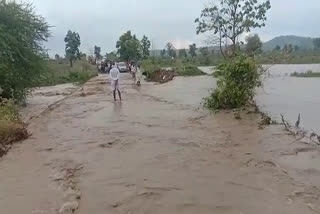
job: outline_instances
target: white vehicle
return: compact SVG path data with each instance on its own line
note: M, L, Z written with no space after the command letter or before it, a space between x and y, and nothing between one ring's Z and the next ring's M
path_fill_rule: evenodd
M124 62L119 62L117 65L118 68L120 72L128 72L129 70L127 64Z

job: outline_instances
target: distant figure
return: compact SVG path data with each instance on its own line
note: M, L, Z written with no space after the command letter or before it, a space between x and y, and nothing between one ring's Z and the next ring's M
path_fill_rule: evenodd
M136 78L137 68L134 63L131 67L131 72L134 83L135 85L136 83Z
M109 74L111 81L111 89L112 87L114 101L116 101L116 91L118 91L118 93L120 101L122 100L121 93L119 89L119 82L120 76L120 72L115 63L112 64L112 68L109 73Z
M136 85L139 86L141 85L141 80L142 74L141 70L140 65L138 65L136 71Z

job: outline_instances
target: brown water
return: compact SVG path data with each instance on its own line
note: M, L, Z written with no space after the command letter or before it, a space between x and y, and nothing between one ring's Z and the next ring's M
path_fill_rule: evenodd
M198 106L202 98L208 95L210 89L216 82L209 76L182 78L177 78L168 84L160 85L144 82L141 88L133 86L128 74L122 76L121 86L124 102L112 102L110 86L106 82L106 76L103 75L93 79L71 96L59 103L54 108L31 120L30 129L32 137L14 148L0 160L0 213L11 214L31 213L38 214L54 214L64 205L76 208L75 213L79 214L128 213L146 214L167 213L218 213L238 214L275 213L320 213L319 186L316 179L319 168L309 169L302 165L311 159L304 157L298 168L290 164L290 159L295 157L294 149L302 147L307 148L305 155L315 155L318 149L292 142L292 138L284 134L280 127L270 127L264 130L257 130L258 115L242 114L243 120L234 120L232 114L222 113L214 115Z
M306 72L309 70L320 71L320 64L314 64L310 65L275 65L271 67L269 72L271 75L264 83L264 87L261 91L260 89L256 100L263 110L271 114L274 118L279 119L280 114L282 114L293 124L296 122L299 112L302 117L301 126L309 130L313 130L320 133L320 114L318 114L318 109L320 109L320 95L316 92L320 91L320 78L302 78L290 77L289 73L296 72Z

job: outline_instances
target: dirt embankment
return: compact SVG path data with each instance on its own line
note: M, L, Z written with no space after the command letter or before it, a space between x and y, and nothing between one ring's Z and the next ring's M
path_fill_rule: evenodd
M20 122L4 121L0 121L0 158L8 152L12 146L12 143L26 139L29 135L27 131L26 126L24 123Z
M159 69L148 75L148 80L151 81L157 82L162 84L163 83L169 82L169 81L173 80L173 79L177 74L175 70L171 69Z

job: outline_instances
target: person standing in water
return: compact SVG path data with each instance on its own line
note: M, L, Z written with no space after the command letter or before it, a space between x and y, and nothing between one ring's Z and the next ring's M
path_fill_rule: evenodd
M142 74L140 65L138 65L136 69L136 85L139 86L141 85L141 82Z
M116 91L118 91L118 93L120 101L122 100L121 93L119 87L120 72L115 63L112 63L112 68L109 73L109 74L111 81L111 89L112 87L114 101L116 101Z
M136 77L137 69L135 64L132 64L131 70L132 76L134 83L135 85L136 83Z

